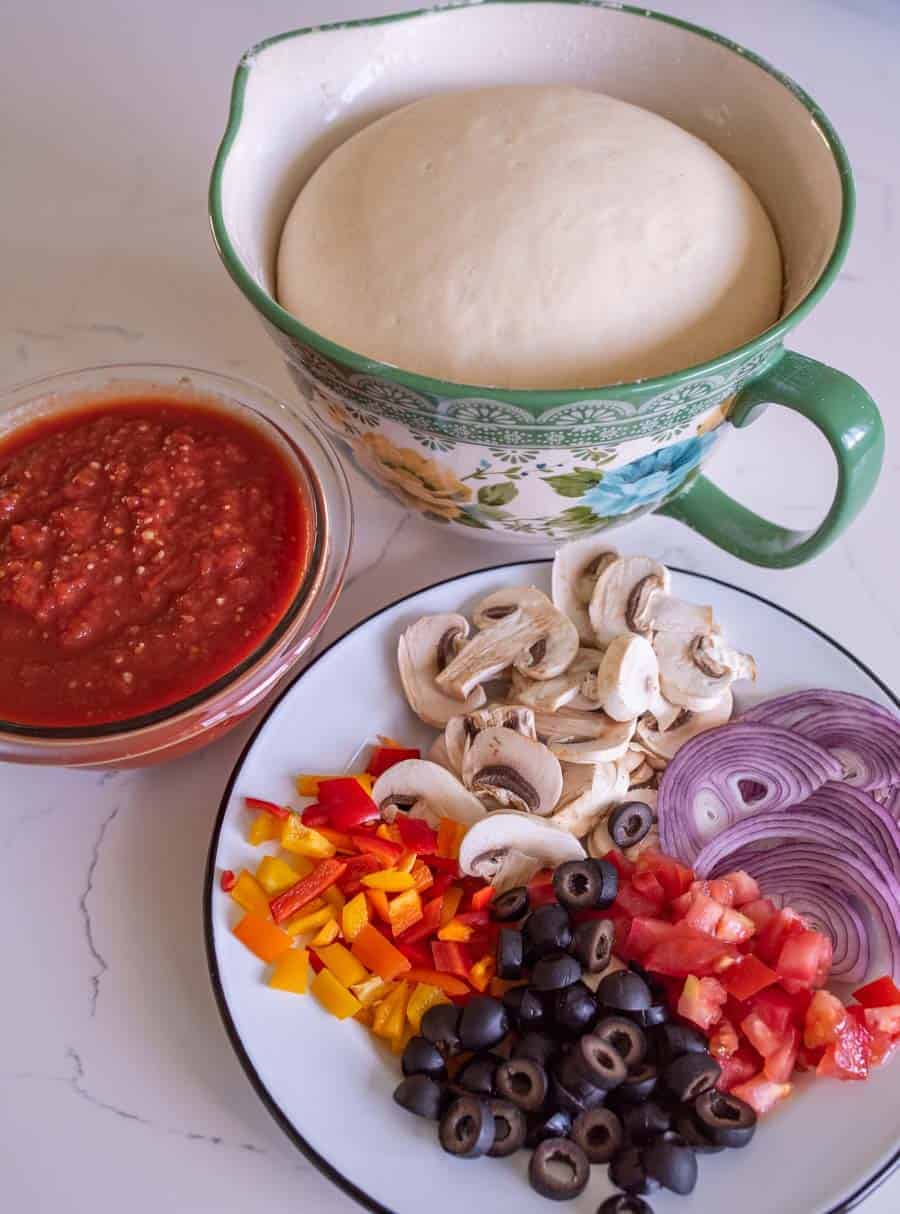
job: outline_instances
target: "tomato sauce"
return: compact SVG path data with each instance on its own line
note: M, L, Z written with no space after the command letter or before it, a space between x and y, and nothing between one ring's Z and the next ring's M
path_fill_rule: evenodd
M12 433L0 446L0 719L25 726L83 727L135 717L169 706L221 678L254 652L281 619L298 590L309 559L311 522L300 484L280 451L251 425L212 407L152 397L58 414Z

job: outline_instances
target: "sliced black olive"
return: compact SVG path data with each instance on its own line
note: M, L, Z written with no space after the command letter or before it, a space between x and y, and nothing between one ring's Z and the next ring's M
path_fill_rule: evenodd
M439 1120L445 1101L445 1091L441 1084L423 1074L416 1074L403 1079L393 1093L394 1101L413 1114L432 1120Z
M554 890L561 904L572 912L608 906L614 899L617 891L618 875L614 867L605 861L587 859L579 861L567 861L556 868L553 878ZM615 875L616 889L610 894L609 868Z
M459 1026L461 1015L461 1009L450 1003L434 1005L426 1011L422 1018L420 1027L422 1036L437 1047L447 1057L460 1052Z
M513 1045L511 1051L511 1059L532 1059L546 1070L559 1048L558 1043L547 1034L536 1031L530 1031L523 1034Z
M521 1032L539 1028L546 1020L546 1009L545 998L529 987L523 985L511 988L503 994L502 1001L514 1028Z
M459 1040L463 1049L477 1051L490 1049L501 1041L508 1031L509 1023L506 1010L500 1001L490 996L479 995L475 997L463 1008L459 1024Z
M583 982L578 981L556 993L553 1004L553 1020L556 1027L564 1036L576 1036L587 1032L597 1018L597 1004L594 995Z
M504 1061L501 1057L493 1053L488 1052L475 1055L464 1064L455 1077L455 1085L469 1093L487 1097L494 1095L496 1088L496 1070Z
M489 1102L474 1096L464 1096L454 1100L441 1119L439 1130L439 1137L442 1148L449 1153L462 1158L473 1158L487 1154L493 1147L495 1135L495 1123Z
M578 981L582 972L580 963L576 958L565 952L554 952L544 955L533 964L531 976L532 985L539 991L549 991L560 990Z
M439 1080L446 1077L446 1065L442 1055L434 1044L423 1037L417 1036L410 1039L403 1052L401 1065L404 1076L419 1074L424 1074Z
M490 1108L495 1124L495 1132L493 1145L487 1152L490 1157L504 1157L512 1154L525 1144L527 1129L525 1114L511 1102L501 1099L491 1099Z
M575 954L586 971L590 973L602 973L608 966L611 960L615 929L611 919L585 921L576 927L573 941Z
M637 1145L644 1145L652 1138L672 1128L672 1114L657 1101L649 1099L641 1103L628 1105L623 1108L621 1118L625 1133L630 1143Z
M666 1003L667 993L664 985L657 976L643 967L639 962L632 960L627 963L627 968L641 977L647 983L656 1004Z
M584 1112L602 1105L606 1096L606 1092L577 1077L573 1087L562 1081L556 1073L550 1073L550 1096L551 1106L560 1109L573 1118Z
M633 1019L640 1027L648 1028L656 1027L668 1021L669 1017L669 1009L665 1003L656 1003L647 1008L622 1013Z
M691 1026L669 1022L663 1024L652 1033L659 1065L665 1065L681 1055L692 1053L704 1055L708 1053L707 1038L697 1029Z
M748 1103L729 1093L723 1093L713 1089L708 1089L695 1098L692 1108L693 1117L702 1134L719 1147L739 1148L747 1145L755 1133L757 1118L755 1111Z
M502 928L498 935L496 954L496 971L498 976L505 980L513 980L521 978L524 960L524 941L521 932L513 928Z
M697 1161L693 1149L674 1135L659 1136L642 1150L642 1160L648 1177L652 1177L665 1187L679 1195L687 1195L692 1192L696 1184L698 1173Z
M528 891L525 886L519 886L508 890L494 899L490 907L490 916L494 921L503 923L516 921L524 917L529 910L530 902Z
M598 1021L592 1030L593 1034L608 1042L622 1057L626 1068L636 1068L644 1059L647 1052L647 1037L642 1029L624 1016L607 1016Z
M575 1044L565 1060L564 1071L560 1072L565 1082L569 1082L569 1077L579 1076L600 1089L607 1091L617 1087L626 1079L627 1069L623 1058L609 1041L595 1034L585 1034Z
M649 806L638 800L623 803L614 809L607 819L607 827L611 837L616 846L623 849L633 846L643 840L655 823L655 815Z
M500 1096L510 1101L526 1112L537 1112L544 1104L548 1089L548 1077L543 1067L534 1060L527 1058L512 1058L497 1068L496 1079L497 1091Z
M572 931L568 914L565 909L557 904L549 904L537 908L528 916L523 928L526 956L531 963L547 954L567 950L572 942Z
M718 1062L707 1054L689 1053L676 1058L666 1066L662 1072L662 1079L666 1087L677 1100L687 1103L692 1101L703 1092L714 1087L721 1073L721 1068Z
M660 1186L657 1180L647 1174L641 1155L641 1150L633 1145L622 1149L615 1155L610 1163L608 1172L611 1183L630 1194L643 1195L655 1192Z
M572 1125L571 1115L565 1110L560 1108L549 1112L544 1110L527 1118L528 1130L525 1145L531 1148L535 1147L546 1138L555 1137L565 1137L569 1135Z
M597 1210L597 1214L653 1214L651 1207L641 1198L634 1194L619 1193L607 1198Z
M656 1067L646 1062L629 1071L625 1079L618 1089L618 1098L623 1102L636 1104L647 1100L655 1089L658 1081L658 1073Z
M532 1155L529 1167L529 1180L536 1192L549 1199L560 1201L572 1200L580 1195L586 1187L590 1176L590 1166L584 1151L574 1142L566 1138L548 1138L539 1144Z
M603 977L598 984L596 994L599 1004L621 1013L630 1013L648 1008L654 1003L651 992L646 982L638 975L627 969L621 969Z
M622 1124L617 1116L612 1110L600 1107L581 1114L576 1118L572 1126L571 1137L584 1151L591 1164L607 1164L622 1146L624 1137Z
M683 1140L699 1154L709 1154L720 1153L725 1147L714 1144L699 1126L691 1106L681 1106L676 1114L673 1127Z

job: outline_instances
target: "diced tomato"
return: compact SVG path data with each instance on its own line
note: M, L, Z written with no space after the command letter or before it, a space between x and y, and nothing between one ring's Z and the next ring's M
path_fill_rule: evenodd
M882 1008L900 1004L900 990L888 975L867 984L852 993L857 1002L865 1007L873 1007Z
M891 1037L900 1036L900 1005L894 1005L889 1007L866 1007L864 1013L866 1027L873 1033L883 1033Z
M796 1013L794 1003L791 997L779 987L769 987L750 999L751 1010L759 1015L772 1031L779 1036L784 1035L791 1024L795 1022Z
M783 942L775 967L787 992L824 986L830 972L832 960L832 945L830 939L822 933L807 929L790 934Z
M438 971L455 975L462 978L467 978L471 969L470 954L464 945L456 942L433 941L431 946L434 968Z
M376 803L365 791L354 777L342 777L320 781L317 794L320 804L328 810L332 824L337 830L348 832L354 830L362 824L380 819L380 811Z
M740 943L750 939L755 934L756 928L753 920L733 908L724 908L715 930L715 935L720 939L731 942Z
M718 1059L722 1072L716 1085L719 1090L727 1092L754 1076L759 1071L759 1058L747 1044L741 1044L735 1052L727 1057Z
M397 828L403 845L408 851L413 852L421 856L432 856L436 853L437 845L437 834L424 820L409 817L406 813L398 813L394 824Z
M675 977L700 976L714 976L724 971L736 958L736 950L734 945L714 939L684 924L676 924L671 935L655 944L648 954L644 963L647 969Z
M626 924L627 932L617 952L624 960L639 960L645 956L655 944L671 936L673 925L664 920L640 916L630 920L624 917L616 923L617 929L620 923Z
M629 880L636 870L636 865L616 849L612 849L603 855L602 859L612 864L617 870L621 881Z
M749 954L724 973L723 983L729 993L739 1000L745 1001L778 981L778 974L752 954Z
M806 930L806 926L801 916L788 907L775 913L758 931L754 951L765 963L777 968L777 961L784 943L790 935ZM743 913L748 913L745 907Z
M724 879L732 886L734 897L733 905L741 909L744 905L760 899L760 891L758 883L750 874L743 870L736 870L724 875Z
M301 820L304 825L311 828L316 828L324 826L329 826L331 823L331 818L327 809L318 803L313 803L305 808L301 813Z
M785 1038L770 1027L758 1012L754 1011L749 1014L741 1023L740 1027L743 1034L764 1060L777 1051Z
M798 1053L795 1065L797 1069L804 1072L815 1071L824 1054L825 1050L824 1046L810 1048L801 1042Z
M709 1038L708 1048L711 1055L720 1061L730 1057L739 1049L740 1042L737 1031L731 1021L723 1017L716 1024Z
M658 916L664 905L665 899L661 886L656 882L661 897L649 896L643 893L630 881L621 881L615 903L617 908L632 916L641 916L654 917Z
M352 842L360 852L375 858L385 867L389 867L396 863L404 853L403 845L381 838L376 835L353 831L350 836Z
M723 906L711 897L696 890L690 895L691 903L682 918L683 922L700 931L710 935L715 935L717 926L724 912Z
M691 907L693 903L695 895L693 891L688 890L671 901L670 908L675 919L679 919L683 917Z
M420 758L420 750L415 748L387 747L382 746L374 749L366 769L366 772L376 778L401 761Z
M900 1048L900 1037L893 1037L887 1034L875 1031L871 1036L871 1048L870 1067L882 1065L891 1059Z
M825 990L817 990L812 998L805 1017L803 1038L805 1046L812 1048L833 1044L847 1021L847 1009L837 997Z
M672 901L689 890L693 877L693 871L670 857L664 855L654 849L641 853L636 862L636 872L650 871L654 874L664 890L667 900Z
M723 877L711 880L709 883L709 896L724 907L733 907L735 900L735 891L728 879Z
M749 1104L759 1116L765 1115L777 1104L791 1094L792 1088L790 1084L772 1082L761 1073L741 1083L730 1089L734 1095Z
M774 903L769 898L760 898L744 904L740 907L742 913L753 920L759 930L771 919L777 915L778 911Z
M677 1013L706 1032L722 1017L722 1008L727 998L727 993L718 980L710 977L699 978L691 975L685 981L677 1006Z
M791 1025L781 1041L777 1049L766 1057L763 1070L765 1077L777 1083L786 1083L790 1078L794 1070L801 1039L799 1031Z
M555 891L552 882L552 873L548 870L541 870L528 884L529 901L532 908L548 904L557 900Z
M828 1045L816 1071L817 1075L838 1078L844 1080L863 1080L867 1078L870 1066L872 1049L872 1037L868 1030L853 1017L847 1016L844 1025L837 1031L837 1038L832 1044Z
M654 872L647 870L637 870L631 880L632 887L644 897L654 902L658 909L662 909L668 900L665 889Z

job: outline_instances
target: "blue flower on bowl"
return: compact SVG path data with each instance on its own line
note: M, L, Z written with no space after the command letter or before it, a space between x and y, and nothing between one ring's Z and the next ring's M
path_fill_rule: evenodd
M583 495L582 502L604 517L620 515L655 503L666 497L678 488L692 470L696 468L716 438L715 432L693 437L650 453L618 469L606 473L601 481Z

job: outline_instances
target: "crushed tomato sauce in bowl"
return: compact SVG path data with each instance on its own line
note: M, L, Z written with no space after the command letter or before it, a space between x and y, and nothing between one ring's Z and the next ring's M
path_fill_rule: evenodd
M41 762L131 763L171 757L172 748L190 749L222 733L250 710L310 645L339 593L350 544L350 505L345 481L330 445L286 406L247 383L182 368L97 368L18 389L0 435L0 757ZM47 758L32 744L41 737L62 743ZM132 734L123 752L111 740ZM100 741L101 756L90 755L92 737Z

